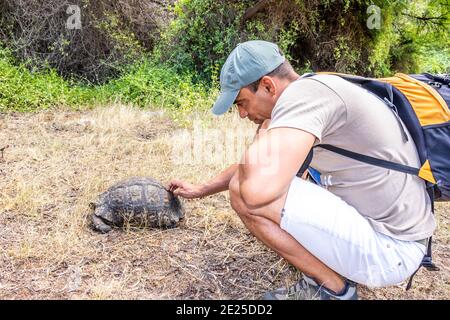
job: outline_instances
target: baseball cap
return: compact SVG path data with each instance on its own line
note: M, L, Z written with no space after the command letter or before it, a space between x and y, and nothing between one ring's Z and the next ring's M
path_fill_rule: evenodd
M258 40L253 40L238 44L236 48L231 52L221 70L220 81L221 90L218 98L212 108L212 112L216 115L224 114L233 104L241 89L246 86L256 81L265 75L271 72L283 63L285 59L276 44L270 42Z

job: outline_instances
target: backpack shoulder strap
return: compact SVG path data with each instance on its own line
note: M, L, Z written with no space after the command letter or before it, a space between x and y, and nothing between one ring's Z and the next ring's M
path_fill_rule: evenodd
M397 163L372 157L344 149L334 146L326 144L322 144L316 146L336 153L341 155L358 161L392 170L401 172L411 174L418 176L420 171L420 169Z

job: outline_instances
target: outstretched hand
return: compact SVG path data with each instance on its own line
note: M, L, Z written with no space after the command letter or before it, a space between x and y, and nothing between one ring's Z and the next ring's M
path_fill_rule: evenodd
M204 194L202 190L201 186L192 184L184 181L173 179L169 184L167 188L168 191L172 192L176 196L180 196L187 199L201 198Z

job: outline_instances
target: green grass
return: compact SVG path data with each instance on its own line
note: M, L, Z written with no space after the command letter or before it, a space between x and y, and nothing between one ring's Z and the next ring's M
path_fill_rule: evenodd
M24 65L16 62L8 51L0 49L0 112L29 112L53 108L63 107L73 109L86 109L95 105L112 103L116 102L129 104L144 108L160 108L181 111L204 109L212 104L211 94L214 90L202 83L194 83L192 75L177 73L172 67L156 63L147 58L123 69L122 76L103 85L91 86L63 79L55 71L50 69L45 71L36 72L28 70Z
M74 87L70 86L69 82L62 79L55 71L51 70L40 72L36 72L30 71L22 65L16 65L10 54L4 50L0 50L0 112L13 111L20 111L24 112L50 108L55 106L68 105L76 105L78 101L90 103L94 96L89 94L89 90L84 87L78 86Z
M187 73L179 74L169 66L158 64L148 59L137 63L127 68L122 77L111 81L100 89L123 103L128 103L142 107L155 106L166 109L181 109L185 110L198 109L202 109L210 100L211 89L207 85L200 83L194 83L192 75Z

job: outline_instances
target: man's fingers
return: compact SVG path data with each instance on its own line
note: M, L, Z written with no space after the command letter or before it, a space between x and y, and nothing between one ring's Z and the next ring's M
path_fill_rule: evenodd
M181 180L177 180L175 179L171 181L168 185L167 190L172 192L177 189L177 188L182 187L183 183Z
M174 179L170 182L168 186L168 190L174 194L174 196L180 196L187 199L191 199L196 198L194 187L194 186L189 183L179 180Z

